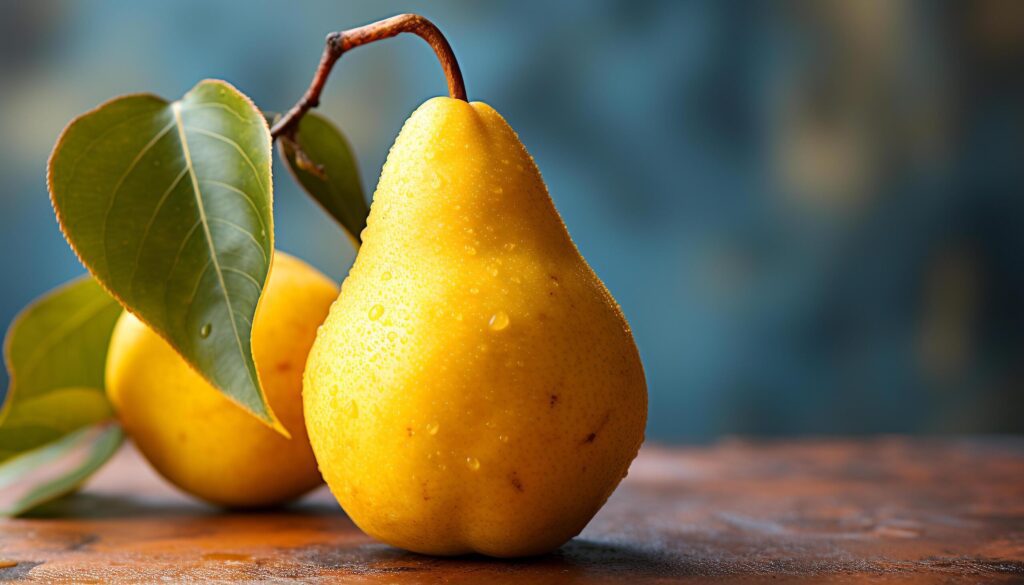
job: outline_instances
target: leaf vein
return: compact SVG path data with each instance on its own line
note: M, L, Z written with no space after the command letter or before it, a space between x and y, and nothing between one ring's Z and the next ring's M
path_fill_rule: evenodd
M140 264L141 256L151 232L155 220L168 198L187 173L187 168L183 168L182 170L162 195L145 227L143 234L137 249L132 271L129 281L131 286L132 294L133 300L135 296L135 284Z
M173 120L153 136L134 157L127 168L118 179L110 195L101 226L100 240L103 246L104 262L109 270L107 231L110 215L114 207L119 193L127 178L146 154L153 148L158 141L170 131L174 124Z
M232 302L225 283L223 273L219 263L216 251L206 218L206 211L188 146L185 126L181 117L181 102L173 102L172 109L177 126L179 136L192 183L193 189L208 245L211 260L229 312L233 312ZM235 320L230 319L235 341L241 358L246 365L245 370L250 381L259 393L260 388L258 383L253 376L252 368L248 367L249 360L241 340ZM246 160L252 165L251 160L246 156ZM253 167L254 174L258 177L254 165ZM236 143L235 147L241 150Z
M89 142L79 155L74 159L68 172L68 178L66 182L71 182L77 170L79 164L100 142L119 128L125 125L145 117L152 116L151 112L142 113L122 120L112 125L98 136Z
M243 158L250 168L261 189L266 189L261 176L252 160L242 147L234 140L222 134L200 128L190 126L188 127L182 126L183 132L187 130L225 143L233 147Z
M233 109L224 104L213 102L209 102L207 103L201 103L181 108L183 112L187 112L192 111L210 108L220 108L227 111L243 122L248 122L243 116Z
M238 231L248 237L249 241L251 241L260 252L264 262L264 267L269 267L269 259L266 252L252 233L247 230L243 227L226 219L214 217L210 217L208 222L213 223L215 222L224 224Z
M252 209L264 233L266 233L266 226L264 219L252 197L251 197L244 191L227 183L221 181L210 179L200 179L200 183L207 183L221 187L240 195L249 205Z
M235 268L231 267L223 267L223 271L237 274L243 277L254 286L256 287L257 292L262 292L262 285L250 274L240 269Z

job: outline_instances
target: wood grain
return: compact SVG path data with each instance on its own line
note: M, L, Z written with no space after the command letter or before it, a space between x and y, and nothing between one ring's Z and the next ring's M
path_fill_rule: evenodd
M323 489L287 509L255 513L226 513L192 501L161 482L132 449L125 449L80 494L49 506L31 518L0 521L0 580L38 582L270 581L378 583L530 583L811 582L942 583L956 581L995 583L1024 582L1024 438L927 440L882 438L856 441L807 441L776 443L724 442L709 447L644 449L622 486L582 535L553 555L517 561L500 561L477 557L441 559L411 554L374 542L357 530Z

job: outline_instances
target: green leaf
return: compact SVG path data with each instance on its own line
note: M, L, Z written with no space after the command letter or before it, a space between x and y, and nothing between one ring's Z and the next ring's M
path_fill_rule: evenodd
M23 398L20 394L0 427L0 462L58 438L89 424L113 418L113 412L102 387L96 388L73 388L59 389L40 396Z
M165 339L214 386L263 421L285 434L265 400L251 348L251 326L270 268L273 246L271 164L271 139L265 119L248 98L226 82L209 80L199 83L180 100L172 102L150 95L131 95L112 100L72 121L58 140L49 163L49 185L54 208L67 239L83 263L112 295Z
M354 156L345 136L325 118L309 111L301 120L294 139L282 138L279 142L281 155L292 174L308 194L342 225L357 246L361 241L360 235L365 226L369 210L364 195Z
M104 376L109 338L122 309L92 278L83 277L46 294L21 312L9 328L5 344L5 358L11 382L0 416L0 515L16 514L72 489L107 459L115 447L108 440L100 441L96 432L85 432L100 425L112 425L113 412L104 392ZM88 450L87 463L69 466L55 463L62 453L79 453Z
M10 327L5 344L5 358L11 381L4 406L0 413L0 462L20 452L40 446L84 426L111 418L112 412L104 394L104 375L108 342L122 308L92 278L83 277L52 291L30 305L17 316Z
M56 441L26 452L0 464L0 516L13 516L21 514L41 504L74 491L115 453L123 440L123 432L115 421L106 421L81 428Z

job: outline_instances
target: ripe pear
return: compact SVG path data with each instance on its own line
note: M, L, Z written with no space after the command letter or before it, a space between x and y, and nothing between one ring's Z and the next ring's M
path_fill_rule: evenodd
M268 506L296 498L322 483L305 431L301 401L302 371L318 327L322 323L339 291L333 282L314 268L297 259L277 251L253 327L252 340L254 356L268 403L290 434L290 440L269 428L209 384L164 340L130 313L125 312L117 323L111 339L106 372L108 394L122 424L134 443L156 470L177 487L211 503L232 507Z
M435 97L416 110L405 124L388 157L374 197L360 253L309 354L303 391L307 429L323 476L347 514L368 534L394 546L426 554L455 555L475 552L500 557L535 555L556 549L583 529L623 478L643 439L647 405L645 375L630 329L614 299L578 252L551 200L536 165L506 121L487 104Z

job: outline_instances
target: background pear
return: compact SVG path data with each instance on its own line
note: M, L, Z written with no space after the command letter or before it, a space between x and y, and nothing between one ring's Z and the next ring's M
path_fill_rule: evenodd
M314 344L305 371L304 402L308 433L323 475L347 514L367 533L390 544L422 553L450 555L474 552L503 557L539 554L556 548L581 531L625 475L643 439L647 404L645 376L630 330L618 306L574 246L531 157L507 123L489 105L437 97L423 104L407 121L389 155L376 192L359 256Z
M156 470L182 490L215 504L235 507L266 506L296 498L322 483L304 428L301 396L302 370L317 329L337 295L336 284L309 265L278 251L253 326L253 351L268 403L292 438L287 439L238 406L198 375L172 347L131 313L123 313L112 335L106 371L108 394L127 433Z

